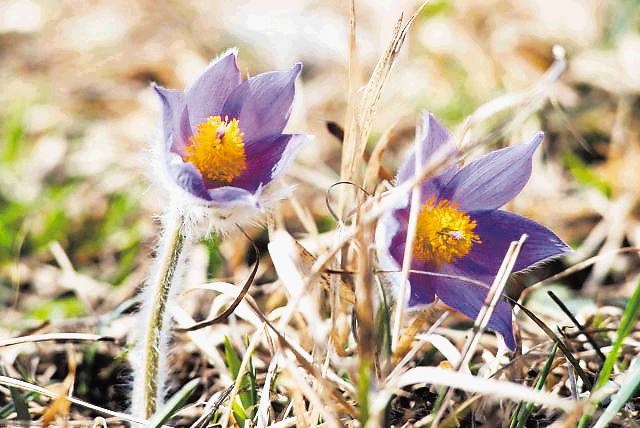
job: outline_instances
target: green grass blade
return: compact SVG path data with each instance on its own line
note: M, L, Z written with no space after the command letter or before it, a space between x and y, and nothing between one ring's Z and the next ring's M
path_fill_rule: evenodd
M512 414L510 421L509 428L515 428L518 423L520 413L521 413L523 406L523 402L519 402L515 408Z
M17 416L18 420L26 421L30 421L30 416L26 400L26 396L17 388L9 387L10 392L12 399L12 403L9 404L15 409ZM0 366L0 374L7 376L6 370L4 366Z
M237 378L240 368L241 364L241 360L239 356L229 341L226 336L224 339L224 344L225 358L227 366L228 367L233 378Z
M613 396L612 400L596 423L592 428L605 428L611 421L617 413L632 396L640 384L640 359L635 359L627 372L627 375L618 393Z
M638 282L635 290L626 307L616 333L616 337L599 374L592 392L592 394L605 385L608 381L619 356L624 340L630 333L640 314L640 282ZM597 401L593 401L590 408L586 409L584 414L580 420L578 427L585 428L589 423L598 403Z
M159 410L156 412L150 420L147 426L149 428L159 428L179 411L194 391L199 384L199 379L193 379L182 387L177 393L173 395L169 401Z
M536 382L535 389L542 390L545 384L548 375L551 369L554 358L558 348L558 344L559 343L555 342L551 350L547 360ZM521 428L525 427L528 419L533 410L534 406L533 402L528 402L525 406L520 408L519 413L517 420L516 428Z
M609 379L621 351L624 339L629 335L640 313L640 283L639 281L633 294L626 307L616 334L616 338L609 352L597 379L594 390L599 388L605 385Z
M255 406L253 390L250 379L245 375L243 375L240 381L240 389L238 393L239 401L235 401L232 404L235 419L243 423L246 419L251 419L251 409ZM226 336L224 342L225 357L226 363L233 378L237 379L242 362L240 357L229 341Z
M14 402L13 401L0 408L0 420L5 419L15 410ZM22 396L25 403L33 399L38 396L38 393L32 391L28 391ZM18 415L18 419L20 419L20 415Z

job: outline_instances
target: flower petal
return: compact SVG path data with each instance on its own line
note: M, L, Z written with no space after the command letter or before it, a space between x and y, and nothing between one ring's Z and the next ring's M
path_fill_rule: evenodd
M209 201L210 197L201 175L197 168L192 164L183 162L179 155L171 153L167 164L170 177L177 185L194 196Z
M399 266L402 266L404 255L404 251L407 238L408 225L410 209L407 207L395 210L392 212L393 225L395 229L388 245L389 252ZM392 223L388 222L387 224L391 225Z
M241 188L230 186L226 186L213 189L209 189L208 191L212 206L220 208L233 208L245 206L255 208L259 208L259 200L256 194L253 193Z
M444 303L466 316L475 320L480 310L484 304L488 292L488 288L460 279L440 278L434 278L433 282L436 294ZM488 324L488 328L502 335L509 349L513 351L516 347L515 337L513 332L512 313L512 307L506 300L500 299L493 312ZM443 273L460 276L465 276L465 272L460 272L451 266L445 268Z
M457 202L463 211L481 210L489 210L499 208L516 196L522 189L530 177L533 153L543 140L543 133L537 133L529 143L514 146L491 152L485 155L461 169L446 185L439 198Z
M430 113L423 115L421 133L422 143L421 164L426 165L432 155L438 151L443 145L448 145L451 151L450 156L457 157L459 154L448 130ZM453 165L429 180L423 185L422 191L431 196L437 193L456 173L459 169L458 165ZM415 173L416 154L415 147L399 168L397 182L402 183L412 178Z
M263 73L248 79L234 89L227 99L222 110L223 114L234 118L238 118L244 135L244 141L246 145L280 134L288 121L295 92L295 81L302 68L302 64L298 63L288 71L279 71Z
M221 114L222 106L229 95L242 81L242 76L238 68L236 60L237 50L230 50L217 59L213 61L194 83L190 87L186 92L186 103L188 108L189 120L191 126L192 132L195 132L196 127L203 122L209 117Z
M406 243L409 212L409 208L406 207L394 210L380 218L377 226L375 239L377 244L383 247L378 251L379 259L384 269L392 270L387 274L398 292L402 279L399 272L402 267ZM435 290L432 285L431 277L418 273L409 273L410 292L408 306L415 306L429 304L435 300ZM429 263L413 258L411 269L415 271L431 271L436 268Z
M293 159L299 150L308 139L308 135L297 135L283 134L246 146L246 170L238 177L231 182L228 186L241 188L254 193L260 186L264 186L276 178ZM217 183L205 180L208 188L224 187Z
M534 221L515 214L499 210L492 211L477 211L468 213L477 223L475 231L482 242L474 245L466 256L454 262L457 267L473 277L477 274L495 276L511 242L519 240L522 234L528 234L514 266L514 272L526 269L539 263L572 251L561 239L550 230Z
M190 130L184 95L182 91L164 88L154 84L152 87L159 96L162 102L163 110L163 128L164 134L165 150L172 151L180 154L184 154L184 146L190 134Z
M436 292L434 276L426 275L423 273L412 272L409 274L410 292L408 306L412 307L434 303L435 300ZM416 260L412 264L412 270L422 272L431 272L432 268L426 264Z

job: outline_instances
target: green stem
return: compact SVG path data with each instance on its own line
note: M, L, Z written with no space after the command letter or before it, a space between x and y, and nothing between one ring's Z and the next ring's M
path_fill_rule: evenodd
M172 290L172 286L177 278L176 271L182 259L185 242L183 217L176 213L169 213L165 227L164 238L156 263L157 269L148 286L148 294L143 302L142 316L144 321L142 343L142 368L134 373L134 412L139 413L146 418L150 418L155 412L161 398L162 379L164 378L159 371L161 360L167 355L163 348L166 344L169 324L165 318L167 301Z

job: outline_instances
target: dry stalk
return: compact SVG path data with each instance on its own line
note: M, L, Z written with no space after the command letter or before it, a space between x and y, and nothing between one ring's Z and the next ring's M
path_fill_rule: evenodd
M530 293L548 284L551 284L558 281L558 280L569 276L596 263L600 259L604 257L609 257L615 255L630 253L640 253L640 247L623 247L606 253L602 253L584 260L571 266L564 270L550 277L536 283L528 287L522 292L518 302L520 303L524 302Z
M384 169L382 162L382 156L389 145L391 141L391 135L397 123L394 123L382 134L372 152L366 167L365 177L363 187L366 191L371 192L373 191L380 177L381 173Z
M481 337L485 330L496 306L502 297L502 292L514 266L521 248L528 235L522 235L519 241L512 242L509 247L485 299L484 305L480 310L474 324L473 333L466 342L461 354L461 358L455 369L459 372L463 367L467 368ZM453 392L453 388L448 388L434 419L431 426L436 427L446 411Z
M409 219L407 229L407 233L402 264L401 279L399 294L395 307L395 314L392 329L392 338L391 342L393 352L397 347L400 334L400 329L402 327L409 286L409 272L412 264L414 243L416 235L418 219L421 207L421 185L413 187L411 197ZM423 136L417 133L415 140L415 164L414 171L419 171L423 165L422 152Z
M31 343L47 341L65 342L90 341L94 342L103 341L115 341L114 337L93 334L75 333L50 333L46 334L24 336L0 340L0 347L10 346L27 343Z
M76 398L72 396L66 396L66 399L73 404L81 406L100 414L117 418L138 425L143 425L147 422L145 420L125 413L114 411L100 407ZM56 400L60 395L40 386L32 384L16 379L0 375L0 384L16 388L27 391L32 391L42 395Z
M393 353L391 360L391 365L394 366L408 353L416 336L429 322L429 314L428 310L420 310L409 326L404 330L402 335L399 339L397 346Z

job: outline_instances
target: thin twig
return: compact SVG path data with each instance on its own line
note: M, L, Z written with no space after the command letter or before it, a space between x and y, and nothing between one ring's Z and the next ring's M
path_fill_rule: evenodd
M65 342L88 341L96 342L99 341L107 341L112 342L116 340L114 337L101 335L80 333L50 333L46 334L24 336L0 340L0 347L10 346L27 343L48 341Z
M573 314L561 300L557 297L554 292L550 290L546 292L550 297L560 308L574 324L578 329L586 338L591 345L598 356L603 363L607 357L602 353L599 346L596 342L592 335L587 332L582 324L577 320Z
M193 325L186 327L174 328L178 332L187 332L197 330L225 321L235 310L243 300L253 283L258 270L260 259L260 253L258 248L254 241L248 236L245 231L240 228L242 232L249 240L255 253L256 261L250 274L238 295L230 305L221 313L214 318L194 323Z

